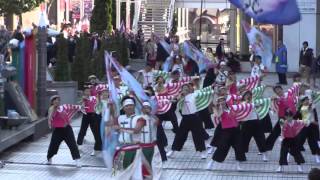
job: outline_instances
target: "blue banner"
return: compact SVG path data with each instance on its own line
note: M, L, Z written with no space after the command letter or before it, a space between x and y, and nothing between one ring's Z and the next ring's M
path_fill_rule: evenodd
M284 25L288 25L293 24L299 21L300 21L301 17L299 9L297 5L296 0L230 0L230 2L243 11L249 16L253 18L256 21L260 23L273 24Z

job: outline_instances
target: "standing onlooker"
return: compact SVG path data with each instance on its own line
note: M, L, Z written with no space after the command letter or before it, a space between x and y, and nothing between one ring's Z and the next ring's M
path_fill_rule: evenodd
M146 58L147 62L148 62L153 65L151 66L154 67L155 67L157 54L157 46L154 40L154 34L153 36L152 34L151 39L148 40L146 46L145 45L146 51L145 49L146 54Z
M286 75L288 67L287 64L287 50L286 46L281 42L283 41L278 41L278 48L275 54L276 71L278 74L279 80L278 84L287 85L287 80Z
M303 47L300 52L300 57L299 62L300 68L299 70L303 77L306 78L307 83L310 83L310 79L311 67L313 60L313 51L312 49L308 47L308 42L306 41L304 42L303 43Z
M216 48L216 54L218 59L221 60L224 56L225 52L224 45L224 39L220 39L218 46Z
M12 39L13 38L19 40L19 42L22 42L24 39L23 33L22 32L21 27L22 26L18 25L16 30L14 31Z

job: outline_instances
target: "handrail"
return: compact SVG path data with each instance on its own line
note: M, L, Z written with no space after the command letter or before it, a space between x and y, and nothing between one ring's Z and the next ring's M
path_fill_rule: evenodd
M141 4L142 0L136 0L135 3L134 17L133 21L132 28L133 33L137 33L138 31L138 22L140 17L141 9Z

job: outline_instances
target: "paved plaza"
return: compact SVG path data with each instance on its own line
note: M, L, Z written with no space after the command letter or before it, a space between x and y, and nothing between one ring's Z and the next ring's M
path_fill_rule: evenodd
M261 157L254 142L250 143L250 151L247 155L247 160L242 166L244 171L239 173L236 169L236 163L233 151L230 152L225 162L221 164L217 164L217 170L213 171L209 171L205 170L206 165L210 158L210 156L205 160L200 160L200 153L195 153L191 135L190 133L188 140L183 149L180 153L176 153L174 158L167 161L163 167L163 179L174 180L254 180L291 180L306 179L308 171L313 167L319 167L319 164L316 164L307 145L305 145L306 150L303 154L307 162L303 165L304 173L297 173L297 167L292 159L289 166L285 168L285 173L276 173L275 171L278 165L280 146L280 141L278 141L273 151L268 153L269 161L264 163ZM90 129L85 137L86 141L81 150L82 154L81 162L83 166L82 168L75 168L68 148L63 142L58 153L53 159L53 165L46 165L46 156L48 145L50 141L50 134L36 141L32 142L27 140L15 146L0 154L0 159L6 161L6 166L0 170L0 180L30 180L35 179L40 180L53 179L51 180L64 179L90 180L101 179L112 179L104 166L103 162L101 157L95 157L89 156L93 149L93 138ZM80 118L76 118L72 124L75 134L78 134L80 127ZM171 145L174 137L170 129L170 124L166 123L166 132ZM276 75L270 75L263 81L267 84L272 84L277 81ZM273 91L269 88L265 93L265 97L270 97ZM248 75L249 74L240 74L239 79ZM274 124L276 116L271 116Z

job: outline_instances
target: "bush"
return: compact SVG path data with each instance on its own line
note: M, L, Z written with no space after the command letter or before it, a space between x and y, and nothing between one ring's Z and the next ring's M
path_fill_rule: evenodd
M63 35L59 35L57 38L57 60L55 69L54 73L54 77L55 81L70 81L70 70L69 72L70 66L68 59L68 40L63 37Z

